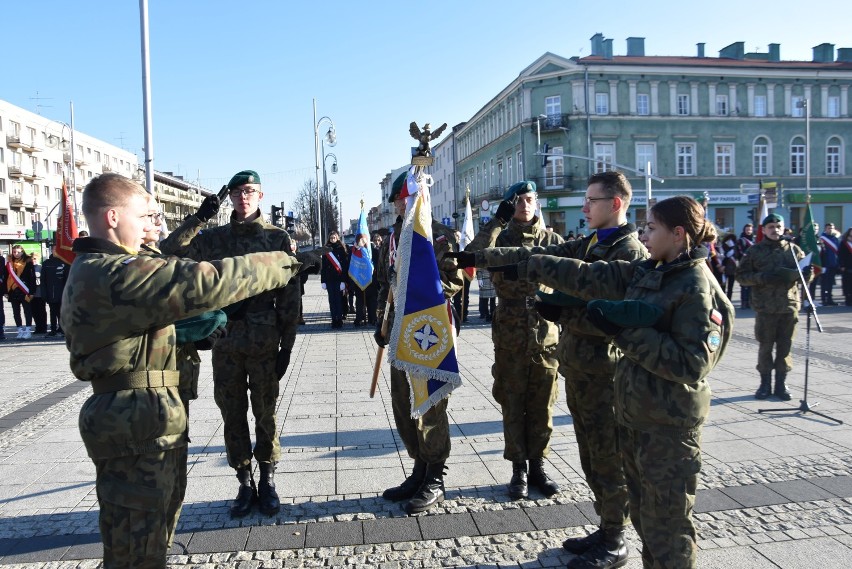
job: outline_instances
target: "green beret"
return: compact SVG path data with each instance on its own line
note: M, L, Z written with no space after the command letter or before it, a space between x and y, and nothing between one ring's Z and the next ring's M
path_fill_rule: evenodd
M212 332L218 328L227 324L227 317L222 310L216 310L203 313L197 316L181 320L175 323L177 339L176 344L184 344L201 340L208 337Z
M243 170L234 175L228 183L227 187L232 190L245 184L261 184L260 178L256 171L250 170Z
M522 194L531 192L533 193L537 192L537 187L535 182L531 181L522 181L514 184L508 189L504 196L503 200L512 200L515 196L519 196Z
M776 213L771 213L764 218L761 224L763 227L770 223L779 223L784 224L784 218Z
M405 185L406 180L407 176L407 172L403 172L397 177L393 183L391 191L388 198L388 203L393 203L397 198Z

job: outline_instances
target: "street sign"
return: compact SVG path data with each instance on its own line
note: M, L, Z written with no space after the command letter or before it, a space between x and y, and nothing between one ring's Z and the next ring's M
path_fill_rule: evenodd
M490 210L490 206L489 202L487 199L483 199L480 205L481 211L485 212Z
M454 219L458 219L460 216L458 212L454 212L453 214L452 212L452 218Z
M481 223L486 224L490 222L491 218L487 216L483 216L482 218L481 216Z
M752 205L757 205L759 202L759 194L755 193L748 195L748 203Z

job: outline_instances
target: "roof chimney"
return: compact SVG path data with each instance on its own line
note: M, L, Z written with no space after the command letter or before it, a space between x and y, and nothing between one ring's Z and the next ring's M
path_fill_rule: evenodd
M825 63L834 62L834 44L824 43L817 46L813 47L813 62Z
M635 56L640 57L645 55L644 38L638 37L630 37L626 39L627 43L627 56Z
M837 48L837 55L836 62L852 62L852 48Z
M780 62L780 44L776 43L771 43L768 45L769 57L768 61L773 62Z
M603 55L603 33L595 33L591 38L591 55L596 56Z
M705 56L705 43L701 42L703 43L697 43L697 57L700 58L704 58Z
M603 42L603 55L605 59L612 59L613 55L613 39L605 39Z

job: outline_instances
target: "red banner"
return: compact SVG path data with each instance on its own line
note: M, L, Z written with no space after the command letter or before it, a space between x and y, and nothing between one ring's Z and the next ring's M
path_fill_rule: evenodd
M76 221L74 218L74 208L68 193L66 182L63 176L62 197L58 218L58 221L53 252L59 259L66 263L71 264L74 260L76 255L72 250L73 241L78 237L78 231Z

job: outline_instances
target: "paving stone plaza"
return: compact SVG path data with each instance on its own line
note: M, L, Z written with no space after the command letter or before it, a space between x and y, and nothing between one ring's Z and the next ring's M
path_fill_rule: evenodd
M493 354L489 325L478 319L476 284L471 291L471 317L459 336L458 355L465 384L452 395L449 405L453 446L446 477L447 501L422 516L407 517L402 506L381 499L382 490L403 480L412 464L394 430L386 362L375 399L367 395L376 351L371 328L353 328L350 318L342 330L330 330L326 297L316 277L310 277L304 298L305 325L300 328L290 367L281 384L278 417L283 455L276 478L283 509L272 519L256 513L235 521L227 513L238 483L225 458L220 414L214 403L209 353L204 356L199 397L190 408L189 487L169 567L562 567L571 557L560 548L565 537L592 532L596 518L582 473L564 393L560 392L548 469L563 491L549 500L531 489L530 499L513 502L505 495L512 464L502 459L503 439L500 411L491 394ZM806 341L804 314L794 344L795 369L787 379L794 401L753 400L758 382L752 311L739 311L728 353L710 377L715 399L703 436L703 466L694 516L699 534L700 568L790 568L841 567L852 563L852 335L852 308L830 307L819 312L824 332L811 328L808 402L814 410L843 421L842 425L813 413L798 413L804 380ZM93 467L77 430L78 411L92 389L71 376L64 341L45 338L16 342L9 308L6 302L7 341L0 344L0 508L0 565L5 567L52 568L98 567L101 553ZM631 568L641 567L636 536L631 532ZM758 413L758 409L778 409L782 412Z

